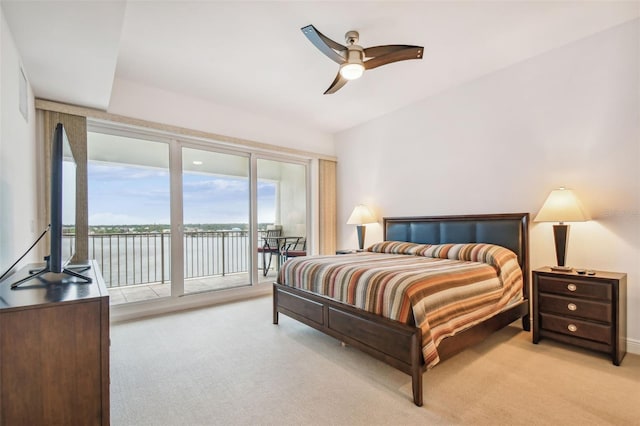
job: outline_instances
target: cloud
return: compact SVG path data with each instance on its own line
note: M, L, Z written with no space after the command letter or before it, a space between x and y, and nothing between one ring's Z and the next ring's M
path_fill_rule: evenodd
M195 192L200 193L204 192L209 193L237 193L246 194L249 190L249 182L246 180L235 179L213 178L202 179L201 176L197 176L185 174L183 177L183 189L185 193Z
M108 225L141 225L158 223L161 224L168 224L170 222L168 217L157 217L152 219L146 215L143 217L124 213L102 212L101 213L97 213L89 215L89 223L91 226Z
M89 161L88 164L88 175L90 179L113 182L120 181L136 180L165 177L169 179L169 171L165 169L138 166L122 165Z

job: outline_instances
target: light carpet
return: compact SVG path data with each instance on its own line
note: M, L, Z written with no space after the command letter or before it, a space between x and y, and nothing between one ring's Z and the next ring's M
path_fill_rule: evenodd
M270 296L257 299L111 325L111 425L349 425L469 424L474 425L640 425L640 355L627 354L620 367L615 367L605 355L543 340L537 345L531 344L531 335L513 324L475 346L438 365L424 374L424 407L416 407L412 402L410 376L281 314L279 325L272 325L272 304Z

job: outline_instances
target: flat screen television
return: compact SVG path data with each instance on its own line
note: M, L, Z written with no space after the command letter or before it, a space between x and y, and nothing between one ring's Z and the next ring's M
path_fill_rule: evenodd
M63 283L72 277L77 278L74 282L91 283L91 278L82 275L78 272L89 269L89 266L69 267L68 264L74 254L75 214L75 202L76 162L63 124L58 123L54 131L51 147L50 202L50 223L48 228L50 235L50 248L49 255L45 257L45 268L30 271L30 275L12 284L10 288L15 288L21 284L36 277L47 283ZM72 232L65 233L65 228ZM36 242L44 236L44 232ZM63 244L66 240L67 244Z
M65 267L74 255L74 247L73 240L69 238L70 232L65 235L65 229L75 230L75 190L76 164L64 126L59 122L55 129L52 144L50 211L51 215L49 267L51 273L62 273Z

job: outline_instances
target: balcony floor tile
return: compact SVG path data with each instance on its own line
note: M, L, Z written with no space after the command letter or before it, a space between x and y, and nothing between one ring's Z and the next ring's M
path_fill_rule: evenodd
M171 292L170 283L158 283L142 284L109 288L110 304L115 305L133 302L137 302L169 297ZM216 276L191 279L185 280L185 293L195 293L225 289L248 285L249 278L247 273L241 273L222 276ZM276 278L276 271L270 271L265 278L259 270L259 283L274 282Z

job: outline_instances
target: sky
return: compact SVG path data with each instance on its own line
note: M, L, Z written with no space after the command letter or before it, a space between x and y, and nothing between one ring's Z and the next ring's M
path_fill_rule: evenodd
M164 224L170 224L169 170L146 167L96 162L88 161L88 202L90 226ZM222 177L213 175L190 173L184 173L183 178L184 224L213 223L249 223L249 183L247 179ZM267 182L258 182L258 223L275 222L275 184Z

